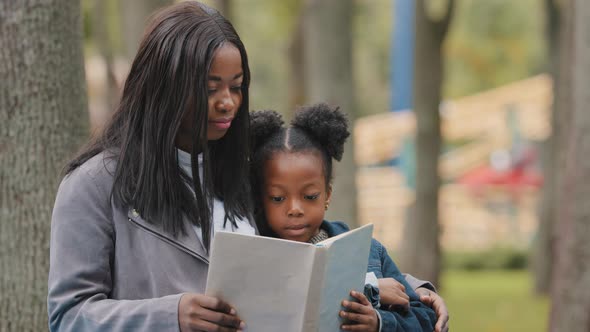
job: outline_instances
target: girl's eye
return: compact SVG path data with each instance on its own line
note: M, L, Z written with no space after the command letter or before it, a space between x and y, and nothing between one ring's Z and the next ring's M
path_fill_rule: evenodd
M240 86L235 86L231 87L231 90L235 92L241 92L242 88L241 84Z
M284 201L285 198L280 196L270 196L271 201L276 202L280 202Z
M211 95L215 93L216 91L216 89L208 89L207 92L210 96Z
M307 200L315 200L319 197L319 193L317 194L310 195L306 195L303 197Z

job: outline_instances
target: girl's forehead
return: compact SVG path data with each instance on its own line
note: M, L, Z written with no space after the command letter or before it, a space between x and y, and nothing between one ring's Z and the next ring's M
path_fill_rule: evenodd
M281 151L273 154L265 163L265 177L272 177L282 178L287 177L297 177L301 178L324 177L321 155L319 153L307 152L297 152Z
M277 151L271 154L269 160L275 160L279 159L288 160L295 160L306 159L310 161L318 162L322 163L322 156L320 151L312 150L294 151L290 151L280 150L282 151Z

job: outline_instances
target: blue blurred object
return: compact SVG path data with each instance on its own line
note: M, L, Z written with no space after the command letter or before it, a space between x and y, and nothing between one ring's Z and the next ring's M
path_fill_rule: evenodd
M413 96L412 87L413 83L414 45L414 13L415 9L414 0L394 0L393 10L394 22L390 55L391 63L391 71L390 75L391 79L391 111L409 110L412 109L412 100Z

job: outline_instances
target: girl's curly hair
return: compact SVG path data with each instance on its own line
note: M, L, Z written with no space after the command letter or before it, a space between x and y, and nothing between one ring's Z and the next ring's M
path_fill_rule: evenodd
M325 103L320 103L309 106L304 106L297 109L294 117L289 126L285 127L281 115L275 111L269 110L251 112L250 117L251 149L251 182L254 195L255 208L254 215L260 231L262 235L273 236L272 232L267 225L261 204L262 200L261 190L264 183L264 165L276 152L286 152L290 153L305 152L317 153L321 156L323 163L323 168L327 189L332 181L332 158L340 162L344 149L344 143L350 134L346 115L337 107L333 107Z

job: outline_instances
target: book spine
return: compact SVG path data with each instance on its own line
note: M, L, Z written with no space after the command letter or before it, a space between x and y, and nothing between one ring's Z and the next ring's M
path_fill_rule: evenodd
M312 271L306 300L305 313L303 317L302 332L319 332L321 302L323 289L326 273L327 263L326 265L326 260L328 249L327 247L318 246L315 249Z

